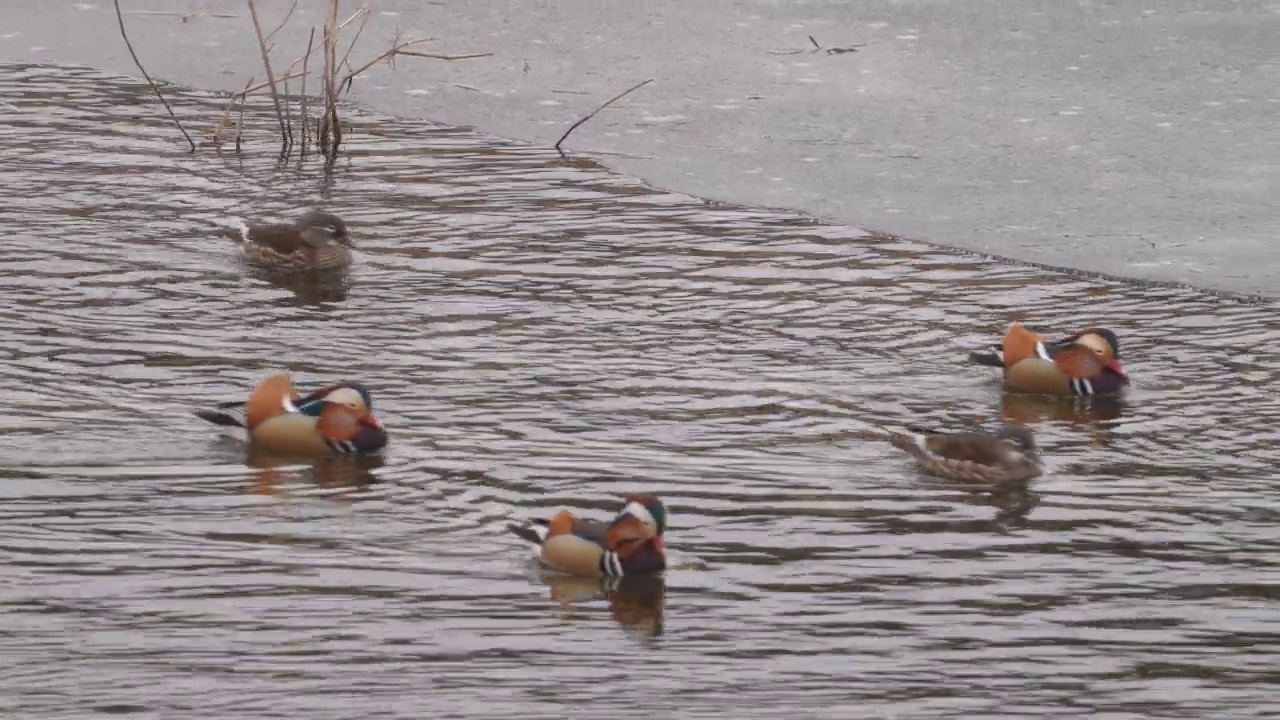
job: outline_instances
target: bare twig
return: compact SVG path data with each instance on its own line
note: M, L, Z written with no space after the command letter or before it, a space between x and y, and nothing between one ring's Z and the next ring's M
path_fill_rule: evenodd
M297 0L293 0L292 4L286 14L277 25L266 37L266 41L270 41L284 26L285 24L295 11L297 6Z
M294 138L292 124L292 117L289 107L289 101L290 95L288 81L287 79L282 81L286 138L282 150L282 160L286 157L293 144Z
M118 20L120 31L128 50L137 66L151 87L166 109L180 131L188 141L192 153L196 148L195 144L178 119L154 82L140 62L127 35L121 10L119 4L119 0L113 0Z
M350 16L348 18L337 25L338 32L345 29L348 24L363 13L367 13L369 9L368 3L365 3Z
M240 16L234 14L203 11L192 13L186 13L179 11L147 10L134 10L127 13L133 15L178 16L185 24L190 18L204 16L216 18L231 19L239 18Z
M282 110L273 70L271 66L266 41L262 33L254 0L247 0L256 35L258 39L272 97L273 103L280 129L282 143L288 145L288 137L284 115Z
M314 25L311 29L306 53L303 57L302 66L302 84L299 101L300 105L300 125L302 130L300 154L299 159L305 156L307 147L309 133L308 128L307 101L306 87L307 69L309 58L312 52L315 30Z
M444 60L449 61L487 57L494 56L493 52L477 53L473 53L458 55L450 55L417 51L400 50L395 53L397 55L404 55Z
M337 85L349 91L354 78L378 63L400 54L408 54L405 48L424 42L430 41L432 38L422 38L403 42L397 41L391 48L375 57L356 70L353 70L345 75L342 82Z
M243 97L263 89L269 87L271 83L267 81L262 81L258 83L248 86L237 95ZM302 72L294 73L290 72L284 76L276 78L276 82L294 79L304 76Z
M326 158L331 161L335 158L341 139L341 131L338 121L336 106L336 49L338 28L337 15L337 0L328 0L323 36L324 46L324 71L323 80L325 105L323 114L318 127L318 141Z
M253 82L254 78L252 76L246 84L245 89L238 94L233 94L229 100L222 118L214 132L214 142L216 146L221 146L221 131L230 124L229 120L232 109L238 97L242 103ZM237 144L238 142L239 129L237 126Z
M340 30L357 15L363 13L362 20L356 31L355 35L352 39L342 59L339 63L339 67L346 65L349 69L349 58L354 47L365 27L370 16L367 4L359 9L356 13L339 27Z
M244 124L244 115L246 103L242 101L238 118L235 142L235 148L237 153L241 152L242 135Z
M612 98L587 115L577 121L570 126L554 145L554 148L564 157L564 153L561 147L562 144L574 130L592 118L597 114L615 102L653 81L653 78L649 78L633 86Z

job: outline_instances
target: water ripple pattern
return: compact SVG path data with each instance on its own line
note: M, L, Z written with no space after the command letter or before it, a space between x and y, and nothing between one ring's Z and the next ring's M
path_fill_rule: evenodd
M1149 287L1007 264L773 211L728 207L654 189L588 162L469 131L352 112L345 154L329 175L315 162L277 166L262 105L245 152L188 152L145 85L81 68L0 67L0 223L5 228L0 269L0 488L0 712L21 718L416 718L709 717L774 718L1264 718L1280 714L1280 573L1277 568L1280 329L1276 307L1176 288ZM351 376L368 383L393 440L375 467L257 467L189 410L233 397L280 367L308 386ZM689 561L657 583L611 588L540 573L504 524L564 507L604 515L621 492L659 492L671 507L670 547ZM996 338L1013 317L1050 331L1104 324L1117 330L1135 387L1121 403L1062 403L1002 394L995 372L964 364L967 352ZM910 424L965 428L1016 418L1037 429L1049 470L1028 492L986 494L925 477L868 432ZM322 204L346 216L357 240L356 265L337 295L316 294L245 268L219 230L231 216L283 217ZM218 122L224 99L174 91L171 102L195 134Z

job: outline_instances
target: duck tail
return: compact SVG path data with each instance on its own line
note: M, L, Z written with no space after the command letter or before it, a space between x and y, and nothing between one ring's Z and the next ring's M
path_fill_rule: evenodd
M508 524L508 529L517 536L535 545L541 545L545 539L549 530L546 520L536 519L522 523L512 523Z
M236 217L230 217L223 229L223 234L234 241L239 245L242 245L248 241L250 230L248 225L242 218Z
M1004 363L1003 354L1000 348L994 346L992 349L984 352L980 352L976 351L969 354L969 360L977 364L987 366L999 368L1004 368Z
M918 458L925 458L928 453L925 446L925 438L930 432L926 429L908 426L908 433L890 433L889 442L896 447Z
M202 409L198 409L193 411L195 415L213 424L228 427L236 427L243 428L247 426L237 417L229 413L217 410Z

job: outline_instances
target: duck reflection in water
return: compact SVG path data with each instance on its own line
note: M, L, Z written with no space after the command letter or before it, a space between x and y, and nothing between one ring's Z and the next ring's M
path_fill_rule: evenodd
M1005 421L1032 425L1049 420L1085 427L1091 430L1101 430L1106 428L1106 424L1123 416L1128 407L1126 397L1118 395L1068 397L1014 392L1002 392L1000 403L1000 414Z
M1085 432L1094 446L1106 446L1110 440L1115 421L1122 417L1128 408L1128 401L1122 396L1060 397L1012 392L1006 392L1001 395L1000 415L1007 422L1016 422L1034 426L1046 421L1062 423Z
M330 489L348 488L353 490L365 488L377 482L375 471L386 463L381 454L369 455L351 455L316 458L307 456L285 455L250 448L244 463L254 470L254 481L248 490L254 494L276 496L281 493L289 479L310 474L310 480L318 487ZM299 466L308 467L310 472L297 473Z
M632 637L644 643L661 635L664 629L665 579L662 574L653 574L598 578L577 577L542 568L539 574L541 580L548 585L550 598L558 604L564 619L570 619L578 613L580 604L600 599L607 600L611 617Z
M350 277L347 269L321 270L311 270L294 272L263 268L253 268L249 274L255 278L292 293L291 303L304 306L313 306L341 302L347 299L350 286Z

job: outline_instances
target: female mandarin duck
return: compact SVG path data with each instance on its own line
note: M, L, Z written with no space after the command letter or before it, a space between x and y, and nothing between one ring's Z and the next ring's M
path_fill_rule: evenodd
M1028 481L1040 475L1042 470L1034 437L1030 429L1020 425L1005 425L995 432L925 433L917 435L891 434L890 443L911 454L927 473L953 480L998 484Z
M257 449L288 454L313 455L376 452L387 444L387 435L381 423L372 412L372 401L368 390L358 383L344 382L320 389L300 398L287 373L282 373L266 378L250 394L247 401L224 403L218 407L226 409L244 405L244 419L221 410L197 410L194 414L215 424L247 429L251 444Z
M538 519L527 525L510 524L509 529L518 536L538 546L540 561L551 569L581 577L619 577L659 571L666 567L666 552L662 541L667 519L665 507L657 497L645 495L627 496L623 509L610 523L579 519L567 511L562 511L548 521Z
M232 236L239 244L242 255L251 263L282 270L333 270L348 267L352 261L351 249L352 242L345 222L334 214L311 209L293 223L256 224L237 220L238 237Z
M990 352L971 353L970 359L980 364L1003 368L1005 383L1012 389L1027 392L1063 395L1097 395L1117 393L1129 384L1129 379L1119 360L1118 339L1112 330L1100 328L1088 329L1056 341L1048 342L1017 321L1011 323L999 347Z

